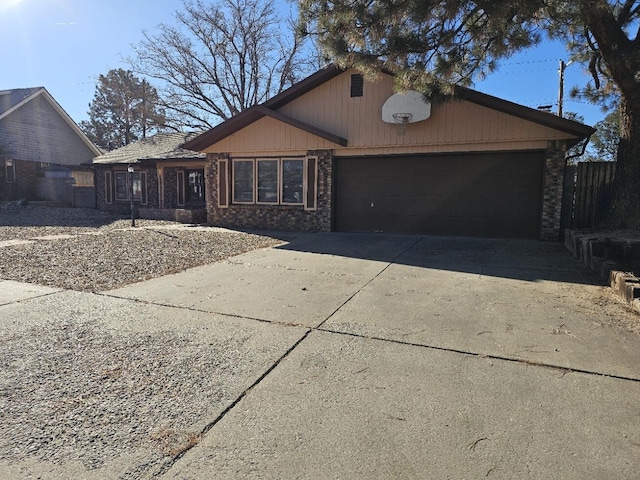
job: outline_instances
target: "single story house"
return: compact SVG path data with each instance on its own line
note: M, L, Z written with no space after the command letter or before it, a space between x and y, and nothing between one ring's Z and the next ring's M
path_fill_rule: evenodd
M383 72L377 82L367 82L358 72L330 65L260 105L252 107L186 143L185 148L206 153L207 222L225 227L316 231L387 232L471 236L559 239L565 155L568 149L593 133L592 127L468 89L459 88L453 100L431 105L424 100L406 107L394 92L394 77ZM422 121L411 122L413 114Z
M8 201L21 199L54 201L60 203L88 207L94 207L93 176L88 166L93 158L102 152L87 137L44 87L0 90L0 200Z
M191 223L201 223L206 222L204 169L207 155L182 148L185 142L196 137L198 133L159 133L151 137L137 141L92 159L95 173L97 209L125 215L130 214L131 200L132 194L137 216L144 218L175 220Z

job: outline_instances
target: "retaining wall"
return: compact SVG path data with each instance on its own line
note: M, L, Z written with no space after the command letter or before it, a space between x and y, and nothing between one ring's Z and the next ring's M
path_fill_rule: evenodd
M640 271L640 238L607 233L579 230L565 230L565 247L586 266L596 273L627 303L631 306L634 311L640 313L640 280L635 273Z

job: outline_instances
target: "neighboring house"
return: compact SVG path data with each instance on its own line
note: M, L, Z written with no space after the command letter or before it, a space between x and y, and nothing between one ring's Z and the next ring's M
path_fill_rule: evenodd
M85 184L92 178L87 166L100 151L86 136L69 116L43 87L0 90L0 200L47 200L67 204L81 204L77 206L93 206L94 196L92 184ZM85 188L73 189L74 185Z
M242 112L184 145L188 148L207 153L207 222L226 227L320 231L358 231L558 239L566 150L594 132L591 127L467 89L457 89L457 99L432 105L429 119L401 127L381 121L382 106L393 93L394 78L384 73L378 81L371 84L356 72L329 66L262 104Z
M159 133L151 137L137 141L97 157L92 161L95 174L97 209L120 214L130 214L131 195L139 217L146 218L175 220L191 223L202 223L206 221L204 168L207 155L182 148L185 142L196 137L197 133ZM134 172L128 172L130 166Z

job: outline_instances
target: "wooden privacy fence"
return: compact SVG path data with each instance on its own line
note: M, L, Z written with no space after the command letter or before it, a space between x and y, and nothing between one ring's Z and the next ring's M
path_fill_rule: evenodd
M576 165L566 166L563 205L562 229L569 228L580 229L596 227L604 218L611 204L613 184L616 166L616 162L583 162Z

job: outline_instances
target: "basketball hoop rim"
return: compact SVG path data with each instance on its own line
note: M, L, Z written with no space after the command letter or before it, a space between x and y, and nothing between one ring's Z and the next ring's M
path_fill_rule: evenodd
M397 113L391 114L396 122L397 123L406 124L410 122L413 116L411 113L407 113L399 112Z

